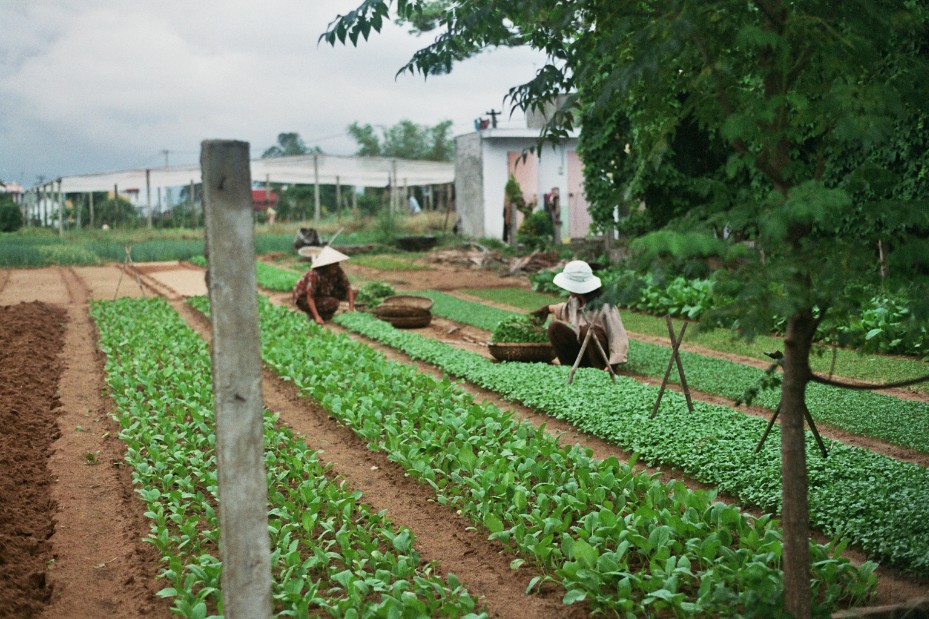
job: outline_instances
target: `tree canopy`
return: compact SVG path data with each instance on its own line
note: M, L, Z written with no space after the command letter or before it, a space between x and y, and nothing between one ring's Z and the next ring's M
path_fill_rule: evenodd
M279 134L277 140L277 144L270 147L263 152L262 158L293 156L315 153L322 154L322 150L317 146L312 148L308 148L301 137L298 132L285 132Z
M392 157L415 160L450 161L453 157L454 145L450 135L452 121L446 120L434 126L419 125L409 120L403 120L390 127L376 127L370 124L352 123L347 129L349 134L355 139L359 146L355 154L359 156L371 156ZM381 129L380 136L377 128Z

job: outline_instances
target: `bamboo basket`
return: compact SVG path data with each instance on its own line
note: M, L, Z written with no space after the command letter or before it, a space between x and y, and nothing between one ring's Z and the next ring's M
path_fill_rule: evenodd
M399 306L416 308L430 311L434 303L432 299L426 297L414 295L394 295L383 298L380 306Z
M380 319L385 321L397 328L420 328L430 325L432 316L428 309L406 305L392 304L383 303L373 310L374 315Z
M509 361L549 363L556 357L554 349L549 343L488 343L488 347L491 354L497 361Z

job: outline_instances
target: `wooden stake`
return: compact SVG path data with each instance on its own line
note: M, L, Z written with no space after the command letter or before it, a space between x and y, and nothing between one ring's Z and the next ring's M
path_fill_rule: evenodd
M681 359L679 353L679 348L682 342L688 323L685 321L680 331L679 335L675 337L672 321L670 315L666 315L666 321L672 346L672 352L660 387L658 396L651 412L650 418L654 418L657 414L658 408L669 379L671 370L676 361L680 379L688 408L691 413L694 410L692 400L686 380Z
M808 408L804 407L804 416L809 426L820 451L824 458L828 457L828 451L819 433L814 421ZM766 440L780 412L781 406L779 403L767 425L765 430L759 442L753 453L758 453L762 447Z
M135 267L131 257L131 249L132 243L124 246L125 258L121 269L120 274L114 294L113 301L117 298L123 275L127 269L131 269L134 275L136 282L142 292L143 298L147 296L146 292L140 278L138 271Z
M597 350L606 364L605 368L610 375L613 383L616 383L616 376L609 362L608 356L597 338L592 336L593 332L593 324L585 310L581 311L588 325L588 329L586 333L580 350L575 362L570 370L567 384L571 384L575 373L583 357L591 339L592 339Z
M567 384L571 384L575 373L579 366L587 347L592 334L592 329L588 329L576 360L571 369L567 380Z
M203 141L201 152L206 249L209 264L207 278L211 308L212 336L211 354L216 415L216 443L224 613L226 617L263 619L272 617L270 553L267 512L268 497L264 463L261 377L254 240L248 143L233 141Z

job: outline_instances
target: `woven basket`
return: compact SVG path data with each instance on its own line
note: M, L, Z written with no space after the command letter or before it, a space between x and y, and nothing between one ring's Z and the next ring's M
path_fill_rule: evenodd
M489 343L488 347L491 354L494 358L500 361L510 361L550 363L555 357L555 352L552 346L548 343Z
M434 302L431 298L415 295L394 295L384 298L381 303L381 306L399 306L423 309L427 311L431 310Z
M425 251L431 249L437 245L437 237L433 235L423 235L421 236L412 236L398 237L395 241L399 248L408 251Z
M432 317L428 312L427 314L419 316L389 317L382 318L396 328L405 329L422 328L429 325Z
M431 312L427 309L407 305L391 304L383 304L373 310L374 315L398 328L421 328L429 325L432 318Z
M305 246L298 249L297 252L302 259L307 261L311 261L315 259L315 257L319 255L323 248L318 246Z
M418 317L432 316L428 309L406 305L388 304L383 303L373 310L374 314L380 319L395 318Z

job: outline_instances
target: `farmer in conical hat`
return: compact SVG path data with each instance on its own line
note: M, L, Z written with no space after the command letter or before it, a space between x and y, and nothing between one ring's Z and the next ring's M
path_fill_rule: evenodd
M602 284L600 278L594 275L590 266L584 261L576 260L566 264L562 272L555 275L553 282L570 293L568 302L552 305L546 305L531 313L535 317L543 321L551 313L555 317L548 327L548 337L561 364L573 366L580 352L582 343L589 329L593 330L592 336L598 340L609 361L610 366L615 370L617 365L626 363L629 344L627 334L617 309L609 304L598 302L596 310L588 307L602 292ZM591 341L578 367L593 367L606 370L606 363L596 346Z
M311 268L296 284L293 291L293 302L298 308L307 313L308 317L320 325L332 318L342 300L348 300L349 312L354 310L354 292L346 275L338 263L350 257L326 245L313 260Z

